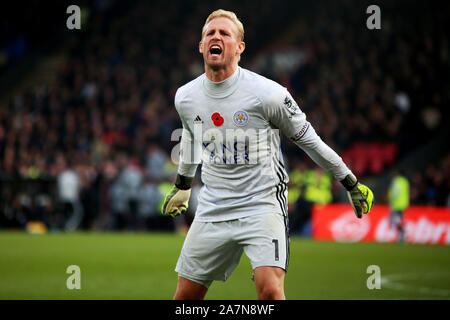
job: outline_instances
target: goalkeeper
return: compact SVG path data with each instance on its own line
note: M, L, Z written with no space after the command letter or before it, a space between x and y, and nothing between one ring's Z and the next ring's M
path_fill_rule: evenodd
M217 10L210 14L203 27L199 50L204 60L205 73L178 89L175 98L175 106L183 125L180 161L176 183L166 197L162 209L163 213L174 216L184 213L187 209L191 186L198 164L202 163L202 181L204 185L199 194L195 218L188 232L175 269L178 274L178 282L174 299L203 299L213 280L225 281L238 264L244 251L250 260L258 299L285 299L284 288L284 279L289 260L289 238L287 204L287 186L288 178L281 155L279 129L316 162L340 181L347 191L349 199L357 218L361 218L372 209L373 195L370 189L359 182L355 176L336 153L320 139L286 88L266 78L238 66L240 56L245 49L243 25L232 11ZM252 161L255 149L258 153L257 162ZM251 137L241 138L244 131ZM258 131L257 135L249 134Z

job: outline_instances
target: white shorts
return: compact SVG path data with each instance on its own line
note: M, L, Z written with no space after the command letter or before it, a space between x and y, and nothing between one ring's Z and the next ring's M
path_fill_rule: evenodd
M247 255L251 262L252 269L262 266L275 266L287 270L289 258L289 235L287 218L279 214L261 214L228 221L214 222L193 222L187 235L179 258L175 270L180 276L203 285L208 288L214 279L224 281L228 278L239 262L243 252Z

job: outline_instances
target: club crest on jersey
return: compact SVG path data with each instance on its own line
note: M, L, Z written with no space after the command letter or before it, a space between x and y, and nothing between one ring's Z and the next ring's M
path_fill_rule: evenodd
M245 126L248 122L248 118L249 120L248 114L244 111L236 111L233 117L234 123L238 126Z

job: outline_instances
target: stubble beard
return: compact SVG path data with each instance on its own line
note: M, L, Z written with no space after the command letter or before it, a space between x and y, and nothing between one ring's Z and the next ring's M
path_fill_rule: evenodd
M225 69L225 64L223 63L216 63L210 64L212 63L206 63L207 67L214 71L218 71L222 69Z
M204 57L205 65L209 68L214 71L217 71L225 68L226 64L226 61L208 61L207 57Z
M233 64L233 58L227 59L229 60L225 59L223 61L219 62L207 62L209 61L205 58L204 57L205 64L207 67L214 71L218 71L222 69L225 69Z

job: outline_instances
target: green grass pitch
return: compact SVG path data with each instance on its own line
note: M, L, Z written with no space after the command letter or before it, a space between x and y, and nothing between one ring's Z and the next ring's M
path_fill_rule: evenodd
M160 300L171 299L175 290L177 277L174 268L184 239L184 235L157 233L67 233L40 235L32 235L20 232L1 232L0 237L0 299L143 299ZM320 242L299 238L291 238L291 259L285 283L285 291L288 299L450 299L450 246L360 243L356 244ZM248 258L244 254L239 265L226 282L214 282L205 299L257 299L256 292L251 277L252 273ZM69 265L78 265L81 270L81 290L69 290L66 286L67 275L66 270ZM369 290L366 285L369 275L366 268L371 265L379 265L381 273L381 289Z

